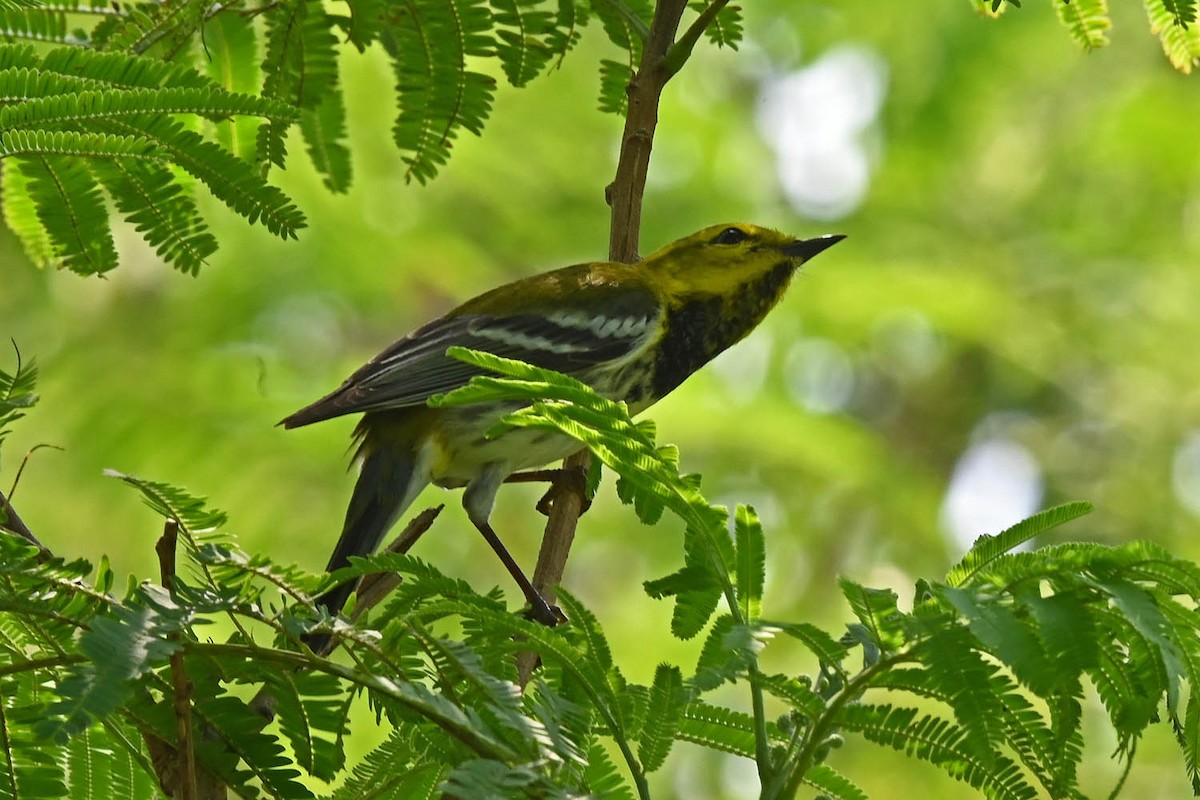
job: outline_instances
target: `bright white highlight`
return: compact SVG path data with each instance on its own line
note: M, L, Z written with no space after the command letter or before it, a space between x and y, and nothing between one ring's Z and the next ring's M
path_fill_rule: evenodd
M869 184L873 140L868 134L872 132L886 93L887 73L882 59L873 51L860 46L844 46L833 49L808 67L765 81L762 91L758 123L761 134L776 152L780 182L794 209L805 216L825 220L840 219L855 210L864 198Z
M1200 517L1200 431L1193 431L1179 446L1173 459L1172 470L1172 482L1174 491L1179 502L1193 514Z
M960 550L964 551L982 534L996 534L1034 513L1041 503L1043 491L1042 470L1033 455L1022 445L1008 438L994 437L973 443L960 458L954 470L942 509L942 524Z

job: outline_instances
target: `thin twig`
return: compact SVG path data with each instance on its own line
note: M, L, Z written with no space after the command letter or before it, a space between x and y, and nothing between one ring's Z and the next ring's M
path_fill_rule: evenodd
M0 529L21 537L48 553L47 549L36 537L25 524L4 494L0 491Z
M176 773L176 789L180 800L198 800L197 779L191 708L192 685L185 670L183 651L179 649L170 658L176 728L175 761L183 767L182 775ZM155 548L159 561L162 586L173 595L174 589L176 550L180 523L170 518L164 525L164 531ZM178 634L172 634L173 638L178 638Z
M695 45L703 33L712 23L720 12L727 4L729 0L713 0L699 15L692 23L676 43L671 46L666 56L666 69L671 76L677 73L691 56Z
M687 0L661 0L657 4L643 52L642 60L627 89L628 108L616 174L605 195L611 207L610 259L630 263L637 261L643 196L652 146L658 119L658 107L663 89L671 76L666 63L666 56L672 46Z
M356 620L385 599L401 582L402 578L394 572L365 574L360 581L357 591L357 600L351 619ZM444 504L435 507L427 508L411 520L399 536L386 548L385 552L402 554L407 553L430 527L444 508Z

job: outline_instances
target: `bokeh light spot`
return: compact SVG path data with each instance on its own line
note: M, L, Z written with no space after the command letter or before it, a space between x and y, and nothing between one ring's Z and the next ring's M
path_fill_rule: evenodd
M1034 457L1022 444L1006 438L989 438L972 444L960 458L954 470L942 509L942 523L959 549L965 550L982 534L996 534L1034 513L1041 502L1043 491L1042 469Z
M760 133L776 153L778 174L785 193L795 211L815 219L832 220L847 216L862 202L869 184L872 153L867 135L873 130L886 92L887 70L877 53L861 46L841 46L831 50L808 67L765 80L762 90L758 122Z

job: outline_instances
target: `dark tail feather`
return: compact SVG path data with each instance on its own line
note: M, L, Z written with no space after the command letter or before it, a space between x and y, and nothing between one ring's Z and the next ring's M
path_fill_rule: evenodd
M327 572L349 565L350 556L365 556L374 552L387 532L424 487L428 479L426 474L418 474L416 459L413 453L386 446L367 450L347 511L342 533L328 562ZM350 580L328 591L316 601L332 614L339 613L358 581Z

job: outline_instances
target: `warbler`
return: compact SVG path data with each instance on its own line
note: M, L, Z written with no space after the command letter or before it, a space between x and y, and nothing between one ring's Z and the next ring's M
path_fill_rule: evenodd
M490 439L484 433L514 406L505 403L431 409L429 397L461 387L481 371L445 355L451 345L480 350L572 375L610 399L626 401L632 415L645 409L679 386L688 376L753 330L778 302L799 266L844 238L840 234L800 240L773 230L747 224L715 225L667 245L637 263L598 262L573 265L509 283L482 294L397 341L351 375L333 392L280 421L289 429L352 413L364 412L353 434L361 467L340 536L327 565L329 572L348 565L350 557L370 554L427 483L446 488L466 487L462 501L470 520L492 546L524 593L533 618L553 626L560 617L532 586L500 542L489 521L498 487L515 473L566 457L580 446L566 435L520 428ZM349 581L329 591L318 602L336 615L354 588Z

